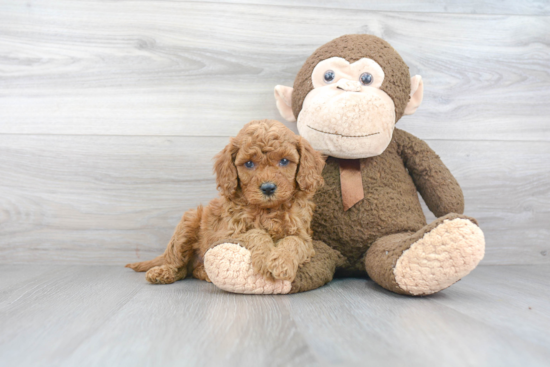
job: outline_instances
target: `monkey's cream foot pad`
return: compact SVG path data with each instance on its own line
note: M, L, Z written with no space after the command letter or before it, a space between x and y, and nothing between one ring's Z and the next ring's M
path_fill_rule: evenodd
M223 243L207 251L204 260L205 269L211 282L219 288L229 292L248 294L288 294L291 289L291 281L275 280L273 281L266 279L261 275L254 272L252 264L250 251L237 244L227 243Z
M435 293L450 286L471 272L483 258L485 249L485 242L483 233L478 226L469 220L460 218L451 220L446 220L414 243L399 258L394 269L395 280L402 289L414 295L426 295Z

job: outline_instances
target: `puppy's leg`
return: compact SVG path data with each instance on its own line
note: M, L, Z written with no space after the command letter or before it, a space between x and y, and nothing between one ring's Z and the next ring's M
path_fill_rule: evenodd
M184 279L187 274L187 267L177 268L172 266L166 265L162 265L151 268L146 274L146 280L154 284L169 284L173 283L178 280Z
M272 279L271 273L267 267L267 260L271 252L274 248L274 243L270 235L263 230L255 229L247 232L237 237L237 238L242 246L250 251L251 261L254 271L261 275Z
M297 236L288 236L279 241L276 246L267 259L267 268L275 279L294 281L299 266L310 260L314 255L315 253L312 242L310 238L304 238Z
M194 278L207 281L207 282L211 282L205 270L204 264L199 264L198 266L194 267L194 268L192 273Z
M138 263L129 264L126 266L138 271L147 271L146 276L147 281L156 284L169 284L186 277L187 273L187 265L193 254L193 246L198 240L198 236L200 228L200 220L202 213L202 206L195 210L190 210L184 214L173 235L163 255L162 255L151 261Z

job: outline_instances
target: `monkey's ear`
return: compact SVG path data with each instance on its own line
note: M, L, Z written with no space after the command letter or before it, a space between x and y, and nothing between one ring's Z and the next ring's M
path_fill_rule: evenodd
M423 97L423 83L422 79L420 75L417 75L411 78L411 88L410 99L404 111L404 115L410 115L414 113L420 105L422 101Z
M292 87L283 86L278 84L275 88L274 93L277 107L280 113L284 119L290 122L296 122L296 118L292 110L292 105L291 105L293 89Z

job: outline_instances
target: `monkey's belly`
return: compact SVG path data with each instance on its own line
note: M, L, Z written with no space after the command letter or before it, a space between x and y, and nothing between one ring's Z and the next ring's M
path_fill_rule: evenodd
M406 232L416 232L427 224L419 201L417 191L408 173L404 170L398 170L396 175L379 176L375 170L368 172L362 170L365 198L346 211L343 210L339 176L338 166L329 160L323 174L325 181L325 187L318 191L314 198L316 206L312 222L313 238L324 242L331 247L337 250L349 260L351 270L357 270L364 271L362 260L369 247L379 238L390 234Z

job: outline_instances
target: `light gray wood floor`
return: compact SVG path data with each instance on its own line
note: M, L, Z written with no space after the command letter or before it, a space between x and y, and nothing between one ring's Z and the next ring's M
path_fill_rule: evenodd
M366 279L337 280L315 291L289 296L251 296L226 293L208 283L192 279L165 286L147 284L142 273L135 273L120 266L0 265L0 366L7 366L248 366L297 366L320 365L387 366L549 366L550 359L550 265L483 266L449 289L431 297L412 298L388 293Z

